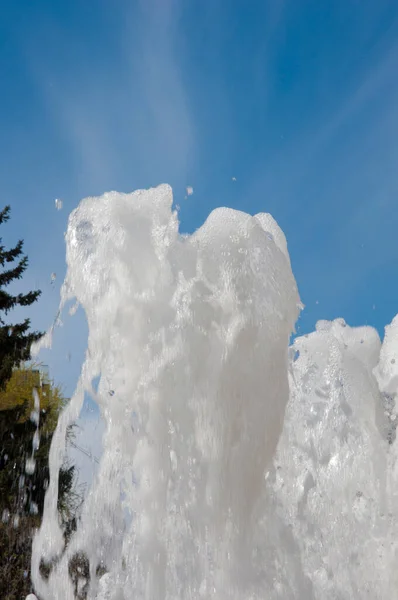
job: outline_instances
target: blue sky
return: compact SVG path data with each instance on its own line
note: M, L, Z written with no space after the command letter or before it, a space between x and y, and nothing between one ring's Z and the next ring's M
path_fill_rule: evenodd
M191 231L199 226L214 207L225 205L252 213L271 212L286 233L294 271L305 308L297 328L300 334L313 330L317 320L343 316L350 325L371 324L381 331L398 311L398 143L398 2L382 0L336 0L329 2L298 0L181 0L111 1L3 0L0 24L0 71L3 85L0 97L0 175L2 204L10 203L13 217L1 233L8 244L22 236L31 263L23 285L40 287L44 294L30 313L34 327L46 329L55 317L64 271L64 234L68 215L82 197L114 189L125 192L166 182L173 185L176 203L181 205L181 229ZM53 375L71 394L83 354L86 324L79 314L56 333L54 351L42 354ZM54 198L63 198L64 210L55 210ZM184 200L186 185L193 185L194 195ZM58 274L55 284L50 283L51 272Z

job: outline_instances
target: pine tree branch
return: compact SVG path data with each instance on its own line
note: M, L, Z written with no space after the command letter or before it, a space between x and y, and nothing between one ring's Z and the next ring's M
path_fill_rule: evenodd
M27 257L25 256L14 269L10 269L0 274L0 287L6 286L10 283L15 279L21 279L22 276L27 267L28 261Z
M23 246L23 240L19 240L16 246L8 251L4 251L4 247L3 246L2 251L0 254L0 263L2 267L7 261L7 263L11 262L17 258L22 252ZM27 267L27 262L26 265Z
M35 290L37 291L32 291L27 294L20 294L17 296L18 300L18 304L22 306L28 306L35 302L41 294L41 290Z
M22 323L15 324L10 326L8 326L8 334L10 335L19 336L25 334L28 329L29 329L30 325L30 319L26 318Z
M9 220L10 216L9 214L10 212L10 206L8 205L1 211L0 212L0 224Z
M0 311L2 311L6 314L18 305L23 306L28 306L35 302L41 294L40 290L30 292L26 294L19 294L15 296L11 295L0 289Z
M21 278L28 265L28 256L21 256L23 248L23 240L19 240L15 247L8 250L2 245L0 237L0 266L2 267L20 257L19 263L13 268L7 269L0 273L0 391L11 377L13 368L22 362L30 359L30 350L32 343L38 341L43 335L39 332L28 332L31 320L27 319L21 323L10 325L5 322L4 315L18 306L28 306L34 303L42 293L38 290L16 295L7 293L4 288L14 281ZM0 225L10 219L10 206L6 206L0 213Z
M6 314L13 308L17 305L17 297L11 295L7 293L2 290L0 290L0 311L2 311Z
M40 332L32 332L25 334L30 325L29 318L23 322L15 326L6 326L0 327L0 390L3 389L7 382L11 378L13 368L22 362L30 360L31 356L31 347L32 343L36 342L44 335Z

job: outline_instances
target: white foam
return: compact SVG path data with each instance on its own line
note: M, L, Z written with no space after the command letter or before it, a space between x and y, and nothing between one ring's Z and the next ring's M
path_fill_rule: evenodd
M393 319L392 323L385 328L385 337L382 349L380 353L380 360L374 372L380 388L382 391L395 397L398 393L398 315Z
M282 506L284 520L290 527L298 545L303 571L310 576L313 598L387 598L392 589L390 577L394 577L393 572L397 530L389 512L393 509L387 499L388 457L387 444L382 434L383 404L372 370L377 364L380 347L380 341L376 332L368 327L351 329L341 319L328 324L319 324L316 332L307 337L297 339L293 346L296 358L292 366L291 399L286 414L285 425L276 456L273 490Z
M49 456L51 473L42 526L34 541L32 567L35 589L42 599L73 600L73 586L68 573L68 562L78 551L86 554L90 562L90 598L100 600L209 598L238 600L271 599L379 598L394 597L396 540L396 456L385 440L383 401L377 382L378 372L391 391L391 372L385 369L398 335L391 329L382 348L377 333L371 328L350 329L343 321L320 322L314 335L297 339L288 354L288 341L301 307L284 234L269 214L252 216L225 208L212 212L203 226L191 236L180 236L169 186L127 194L112 193L84 200L70 216L66 239L68 272L62 291L61 309L73 297L85 308L89 327L88 349L77 391L60 419ZM65 550L57 516L58 471L62 461L67 425L78 417L87 390L98 403L105 426L102 456L76 532ZM48 581L40 577L40 558L56 561ZM100 563L108 571L100 579L95 572ZM99 376L98 392L91 389L91 382ZM51 345L51 334L42 342Z

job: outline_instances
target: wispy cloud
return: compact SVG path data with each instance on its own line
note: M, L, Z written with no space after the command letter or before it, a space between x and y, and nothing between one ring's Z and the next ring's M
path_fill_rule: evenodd
M185 34L180 29L180 2L176 0L151 0L141 3L142 12L139 19L140 24L138 38L132 39L127 26L125 33L124 49L130 68L130 79L128 83L131 96L140 95L142 113L137 115L135 121L144 116L145 131L141 132L143 139L150 140L155 152L155 159L167 164L173 176L183 177L194 154L194 123L189 107L189 94L185 88L176 40ZM147 159L151 159L149 148ZM135 18L131 14L130 23Z
M73 75L53 72L46 57L40 56L30 60L31 66L53 119L57 122L60 133L68 142L74 155L79 179L98 193L102 186L116 185L118 181L146 181L154 185L160 182L152 178L163 177L183 181L194 154L194 124L189 108L188 94L185 88L175 44L178 34L179 2L152 0L134 5L134 10L124 7L125 12L116 22L119 28L111 31L107 40L109 51L116 55L107 66L105 42L99 38L93 46L105 58L99 72L78 67ZM71 41L59 23L51 26L53 36L55 28L57 44L67 48ZM80 44L84 65L84 53L89 54L94 49Z

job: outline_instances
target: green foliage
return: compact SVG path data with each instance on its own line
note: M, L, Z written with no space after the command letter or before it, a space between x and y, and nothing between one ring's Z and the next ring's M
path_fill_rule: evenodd
M0 392L0 598L10 600L22 598L31 591L30 574L31 544L34 529L40 525L44 506L44 499L49 480L49 470L48 459L52 437L59 414L66 402L59 387L45 377L41 376L38 364L15 368L4 390ZM81 498L75 486L75 466L65 463L59 474L59 485L58 506L61 520L64 525L66 537L74 525ZM40 440L39 448L34 452L35 468L33 473L26 472L26 463L32 456L32 441L37 430ZM36 417L34 410L33 389L40 400L39 423L30 417Z
M25 365L30 358L31 344L39 340L43 333L30 331L30 319L17 323L10 323L6 320L13 309L19 307L27 307L36 302L40 295L39 290L16 294L10 293L9 285L21 279L28 265L28 259L23 253L23 241L19 240L13 248L6 249L0 237L0 599L5 600L19 600L31 591L30 573L31 547L34 530L39 527L43 513L45 493L49 482L49 468L48 461L51 442L59 414L66 402L61 389L48 379L41 377L40 365ZM75 466L65 463L59 474L58 507L61 521L64 525L66 540L76 523L76 515L81 499L75 488ZM10 217L10 207L6 206L0 213L0 225L8 221ZM35 462L34 470L27 468L32 457ZM33 453L33 443L34 437L39 444ZM34 393L39 403L39 412L34 401Z
M20 520L19 526L15 528L12 523L5 523L0 520L0 595L3 600L22 600L32 591L30 577L30 563L32 539L35 527L38 527L40 521L38 517L25 517Z
M4 289L15 280L20 280L28 265L28 258L22 254L23 248L23 241L19 240L15 247L6 250L0 237L0 267L4 269L0 274L0 389L3 389L12 374L13 367L18 365L22 362L30 359L30 348L32 343L40 339L42 332L29 332L30 326L30 320L26 319L22 322L11 325L5 322L5 318L12 309L18 306L29 306L37 300L41 292L37 290L15 295L9 293ZM10 207L6 206L0 213L0 224L4 223L10 219ZM19 258L19 262L15 266L7 267Z

